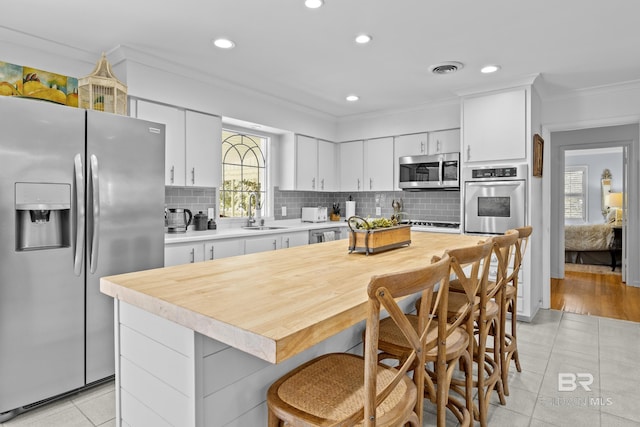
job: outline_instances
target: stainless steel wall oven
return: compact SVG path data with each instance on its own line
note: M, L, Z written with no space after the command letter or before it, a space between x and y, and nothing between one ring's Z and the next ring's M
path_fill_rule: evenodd
M509 229L524 226L526 222L526 190L527 164L513 166L487 167L469 167L463 170L465 210L464 233L490 234L502 234Z

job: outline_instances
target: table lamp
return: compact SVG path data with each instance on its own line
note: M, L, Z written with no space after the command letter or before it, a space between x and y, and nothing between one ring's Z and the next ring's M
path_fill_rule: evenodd
M622 223L623 194L624 193L618 192L620 193L610 193L607 197L607 206L611 209L615 209L615 225L621 225Z

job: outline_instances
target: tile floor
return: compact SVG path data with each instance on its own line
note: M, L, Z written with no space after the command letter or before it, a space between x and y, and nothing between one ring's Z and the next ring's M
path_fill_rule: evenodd
M519 323L518 330L520 357L523 371L518 374L512 366L510 373L510 395L505 406L501 406L494 395L489 415L489 425L499 427L541 427L552 426L623 427L640 425L640 407L638 403L637 390L640 383L640 369L637 362L640 351L640 323L636 323L599 317L579 315L552 310L540 310L532 323ZM115 426L114 390L112 382L23 414L0 425L4 427L72 427ZM558 376L560 374L579 374L578 379L588 379L588 375L593 376L593 383L589 385L590 391L586 391L578 383L576 391L558 391ZM424 426L436 425L432 407L427 404ZM449 426L458 426L457 420L449 413ZM568 375L565 387L570 388L572 383Z

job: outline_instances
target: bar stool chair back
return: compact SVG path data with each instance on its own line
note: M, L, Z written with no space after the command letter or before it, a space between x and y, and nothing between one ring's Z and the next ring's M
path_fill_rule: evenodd
M398 426L408 424L415 427L422 427L423 408L424 370L415 370L412 377L406 374L412 367L425 365L426 348L438 345L437 336L427 334L436 322L429 309L419 315L416 330L398 305L395 299L420 293L423 298L431 299L438 284L439 288L435 300L439 303L448 291L448 281L450 269L450 258L446 256L440 260L422 268L396 273L374 276L368 285L368 303L364 357L345 353L335 353L321 356L298 367L274 382L267 392L268 425L274 427L284 424L292 426ZM378 363L378 341L381 309L388 311L391 320L402 333L410 347L409 353L400 367L394 368Z
M492 290L488 295L494 298L499 310L499 328L489 331L493 336L494 341L492 349L499 359L500 364L500 380L502 384L504 395L509 395L508 382L508 363L507 356L513 349L514 341L511 335L506 332L507 302L507 283L514 280L514 275L519 274L513 267L517 257L517 246L519 235L518 231L514 230L507 230L504 235L496 236L492 237L493 243L493 254L492 259L496 260L496 270L494 281L488 282L488 287Z
M521 367L518 353L517 342L517 300L519 281L519 274L521 269L524 256L528 247L529 239L532 234L533 229L530 225L514 229L518 232L518 239L515 244L514 251L512 258L512 271L506 281L505 292L505 312L510 314L511 318L510 327L510 331L505 333L507 343L503 353L502 366L503 364L503 381L506 385L511 359L515 362L517 371L521 372ZM509 392L505 387L505 395ZM506 318L505 320L505 329L506 327Z

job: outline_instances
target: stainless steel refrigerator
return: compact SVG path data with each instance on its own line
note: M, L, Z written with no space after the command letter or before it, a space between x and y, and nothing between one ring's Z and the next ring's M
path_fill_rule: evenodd
M112 114L67 107L36 100L0 97L0 415L12 413L16 409L82 387L114 374L113 300L99 292L99 278L103 276L160 267L164 260L164 125Z

